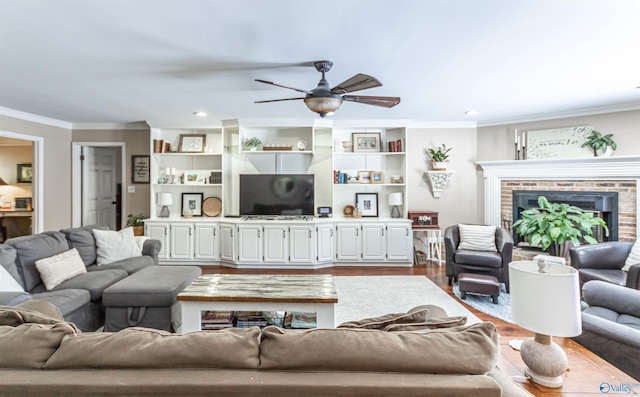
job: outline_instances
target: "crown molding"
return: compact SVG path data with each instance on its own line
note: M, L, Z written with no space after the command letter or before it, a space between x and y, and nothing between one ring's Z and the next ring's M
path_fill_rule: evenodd
M138 121L140 122L118 123L72 123L72 130L149 130L150 126L144 121Z
M52 126L57 127L68 129L72 129L72 124L71 122L55 119L37 115L21 111L4 107L0 107L0 115L11 117L18 119Z
M588 116L602 114L636 110L640 110L640 102L630 102L628 103L578 109L567 111L551 113L546 113L521 117L517 118L487 120L478 122L478 127L496 126L499 125L523 123L566 118Z

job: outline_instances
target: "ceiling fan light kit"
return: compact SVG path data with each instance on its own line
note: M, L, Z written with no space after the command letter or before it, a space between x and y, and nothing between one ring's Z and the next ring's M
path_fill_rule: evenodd
M332 88L325 78L325 73L329 71L333 64L331 61L318 61L313 63L317 71L322 73L322 77L317 87L310 91L287 86L264 80L256 79L255 81L305 93L305 97L279 99L274 100L256 101L256 103L261 103L294 100L303 100L308 108L319 115L323 118L334 113L341 105L345 101L355 102L382 107L390 108L400 103L400 97L369 96L343 95L350 92L382 86L382 84L374 77L360 73Z

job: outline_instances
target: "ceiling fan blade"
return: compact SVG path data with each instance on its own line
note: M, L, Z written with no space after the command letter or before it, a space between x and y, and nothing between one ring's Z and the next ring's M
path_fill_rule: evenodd
M343 100L378 106L383 107L390 108L400 103L400 97L374 96L363 96L349 95L341 96Z
M382 86L382 83L375 78L371 76L364 74L359 73L345 81L332 88L331 92L335 94L342 94L370 88Z
M301 89L287 86L268 81L259 79L255 79L256 82L259 82L284 88L290 89L293 90L307 94L311 94L311 92L306 90Z
M280 101L297 100L301 100L305 99L305 97L301 97L299 98L292 98L278 99L270 100L256 101L253 103L259 103L276 102Z

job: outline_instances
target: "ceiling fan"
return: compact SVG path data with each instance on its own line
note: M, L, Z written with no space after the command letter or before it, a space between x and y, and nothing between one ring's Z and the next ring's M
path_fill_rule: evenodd
M400 97L373 96L345 95L343 94L361 90L382 86L382 83L373 77L362 73L357 74L334 87L330 88L329 84L325 78L325 73L329 71L334 63L325 60L312 63L317 71L322 73L322 77L317 87L312 90L307 90L291 87L260 79L255 79L255 81L301 92L307 95L303 97L258 101L254 103L261 103L294 100L303 100L308 108L322 117L333 114L341 105L343 101L348 101L383 107L390 108L400 103Z

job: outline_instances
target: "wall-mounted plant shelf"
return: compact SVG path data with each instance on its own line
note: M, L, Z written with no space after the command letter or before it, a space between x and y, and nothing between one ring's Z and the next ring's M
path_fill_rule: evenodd
M454 172L448 171L426 171L434 198L439 198L447 186Z

